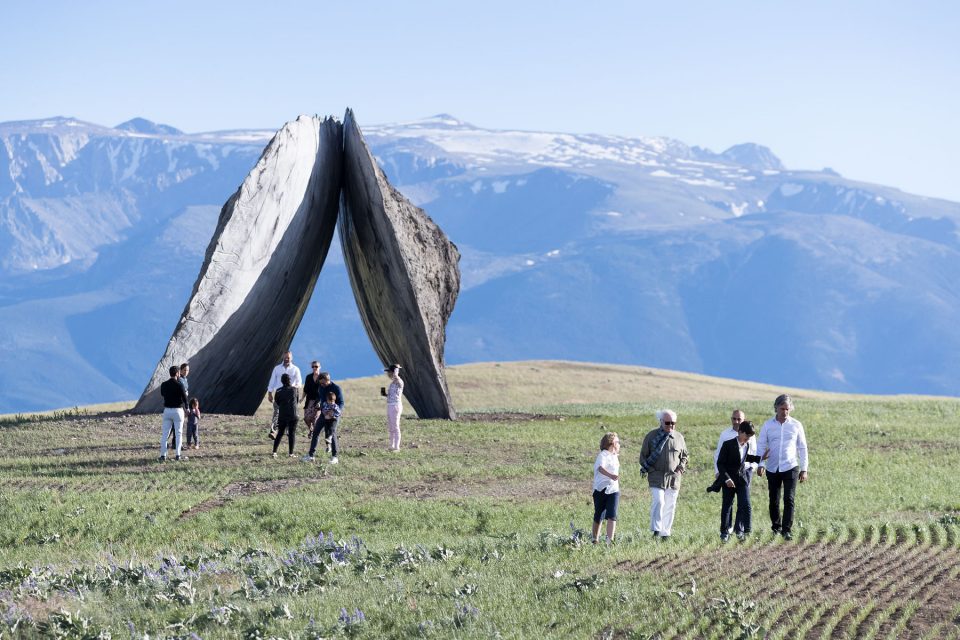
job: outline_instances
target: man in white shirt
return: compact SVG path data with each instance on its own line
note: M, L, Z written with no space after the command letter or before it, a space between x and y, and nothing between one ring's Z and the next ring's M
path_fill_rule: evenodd
M784 394L777 397L774 404L776 415L764 424L757 443L757 450L764 459L758 471L759 476L767 475L769 494L769 512L774 533L782 534L785 539L792 540L792 526L794 513L795 495L797 482L805 482L808 476L808 465L807 446L803 424L788 415L795 408L789 395ZM780 505L781 493L783 494L783 514L781 519Z
M299 402L299 391L302 385L301 373L299 369L292 361L292 351L288 351L283 354L282 362L275 367L271 375L267 391L268 400L273 406L270 435L271 439L275 438L277 429L279 408L274 401L274 392L283 386L281 380L282 375L287 374L290 378L290 385L296 389L297 398Z

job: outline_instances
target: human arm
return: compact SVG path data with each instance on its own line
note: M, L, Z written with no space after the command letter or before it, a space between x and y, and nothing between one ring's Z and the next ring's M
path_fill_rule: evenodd
M757 437L756 446L756 453L762 456L757 468L757 475L761 477L764 475L765 471L766 460L769 455L769 429L764 425L761 429L760 433Z
M685 444L685 440L681 437L678 455L679 459L679 463L675 470L676 473L683 474L686 470L689 459L689 453Z
M800 482L806 482L808 475L808 454L807 445L804 428L801 424L798 429L797 442L797 449L798 461L800 470L799 479Z
M619 479L619 465L616 458L611 456L611 454L607 451L602 451L598 456L595 466L598 473L615 481ZM608 462L611 468L609 470L604 464Z
M718 461L720 454L722 446L725 441L722 433L718 440L714 455L715 476L719 476L719 470Z

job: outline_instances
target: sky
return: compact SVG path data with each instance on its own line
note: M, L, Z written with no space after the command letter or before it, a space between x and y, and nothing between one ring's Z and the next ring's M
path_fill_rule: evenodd
M767 0L646 2L431 1L247 2L93 0L89 2L1 2L0 122L64 115L108 126L139 116L190 132L245 128L275 129L302 113L340 116L352 106L361 125L409 121L444 112L483 128L669 137L718 151L745 141L767 145L792 169L832 168L848 178L892 186L917 194L960 201L956 156L960 146L960 4L948 0L771 2Z

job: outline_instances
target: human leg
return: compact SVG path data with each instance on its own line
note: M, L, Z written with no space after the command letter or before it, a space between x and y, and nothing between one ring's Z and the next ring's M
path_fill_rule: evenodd
M771 522L771 529L776 533L780 533L782 525L780 507L780 503L783 480L781 473L767 471L769 499L768 509Z
M784 503L782 529L784 535L791 534L795 505L795 497L796 489L799 477L799 468L797 467L784 473L783 483Z
M276 454L280 443L283 437L285 430L285 423L279 422L277 425L276 433L274 437L273 448L273 453Z
M656 487L651 487L651 493L650 528L653 533L659 535L662 530L662 513L665 497L664 490Z
M608 542L613 542L616 528L617 516L620 493L615 491L615 493L605 494L605 514L607 522L606 527Z
M387 419L390 436L390 448L393 450L399 450L401 438L400 427L401 405L387 404Z
M315 424L312 435L310 437L310 446L308 456L312 458L315 454L318 442L322 432L322 430L316 427Z
M594 490L592 495L594 506L594 511L592 533L592 542L598 542L599 531L604 514L604 504L603 493L602 491Z
M724 485L722 488L722 500L720 520L720 537L725 540L728 537L731 525L733 501L736 494L735 490Z
M286 426L287 430L288 436L289 455L293 456L295 445L295 436L296 432L297 422L296 418L289 420Z
M162 416L162 433L160 453L161 458L163 458L167 455L168 449L168 440L173 428L172 414L168 413L169 409L164 409Z
M337 430L339 423L339 419L335 419L331 420L325 420L324 429L326 439L330 442L331 450L331 454L334 458L338 457L339 448L338 445Z
M183 424L184 414L183 409L178 408L173 410L174 412L173 417L176 441L176 457L181 458Z
M667 537L671 535L675 513L679 490L668 488L664 490L664 500L662 510L660 537Z
M735 529L738 534L750 534L752 527L752 507L750 499L750 484L748 480L737 486L736 491L737 503L735 525Z
M274 400L271 422L271 428L270 433L271 437L275 437L278 431L279 415L279 406Z

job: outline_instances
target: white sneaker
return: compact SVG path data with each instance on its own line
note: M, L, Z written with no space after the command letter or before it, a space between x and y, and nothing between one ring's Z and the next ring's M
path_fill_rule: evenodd
M273 458L277 458L277 453L275 452L273 452L272 455Z
M338 462L339 462L337 457L332 457L330 460L330 464L333 465L338 464Z
M300 460L308 462L312 462L316 459L312 456L308 455L304 455Z

